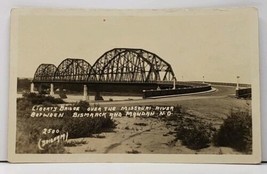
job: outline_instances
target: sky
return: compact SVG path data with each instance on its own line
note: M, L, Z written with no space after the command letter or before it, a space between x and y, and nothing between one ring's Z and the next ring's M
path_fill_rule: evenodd
M32 78L38 66L42 63L51 63L57 65L66 58L80 58L84 59L92 65L103 53L114 48L141 48L154 53L172 65L177 80L191 81L198 80L202 80L203 75L206 81L227 82L236 82L236 76L240 76L240 83L251 83L254 73L258 66L253 62L258 62L258 51L257 20L255 10L242 9L244 10L199 10L172 12L167 15L153 12L151 15L147 13L134 15L126 12L114 15L114 13L91 13L76 11L47 12L43 13L36 12L32 13L21 14L15 19L17 23L15 32L17 41L17 46L16 53L18 61L17 65L18 69L18 77L27 77Z

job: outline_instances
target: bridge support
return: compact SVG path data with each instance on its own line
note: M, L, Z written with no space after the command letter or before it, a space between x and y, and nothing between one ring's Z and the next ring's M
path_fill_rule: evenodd
M97 91L95 95L95 101L102 100L104 100L99 91Z
M54 84L52 82L50 85L50 94L51 96L54 95Z
M176 89L176 79L177 78L173 77L173 89Z
M43 90L42 92L43 89L42 84L39 84L38 91L39 94L42 94Z
M83 99L84 101L88 100L88 90L87 85L84 85L83 95Z
M34 91L34 83L32 81L30 88L30 92L33 93Z

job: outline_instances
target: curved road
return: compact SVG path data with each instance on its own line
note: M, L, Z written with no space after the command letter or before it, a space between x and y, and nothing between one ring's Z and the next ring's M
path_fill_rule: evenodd
M114 101L95 101L90 103L93 103L101 105L122 105L128 104L126 105L133 104L148 104L155 103L153 104L160 102L160 103L165 102L172 102L177 101L192 100L203 99L212 98L210 99L218 98L222 98L226 97L230 95L234 95L235 93L235 87L223 86L217 86L213 85L214 88L216 88L216 90L212 92L200 93L191 94L183 95L172 96L159 98L152 98L136 100L132 100Z

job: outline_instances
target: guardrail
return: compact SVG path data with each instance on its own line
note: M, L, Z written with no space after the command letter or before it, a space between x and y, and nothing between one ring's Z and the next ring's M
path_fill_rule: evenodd
M167 89L149 90L144 90L143 93L143 98L145 98L161 96L175 95L180 94L186 94L200 92L208 91L212 89L211 86L206 84L205 86L201 85L195 86L186 87L174 89Z
M252 89L250 88L240 88L242 89L237 89L236 92L236 97L239 98L251 98L252 94L251 96Z
M233 86L234 87L238 85L235 83L230 83L226 82L228 83L224 82L205 82L205 83L213 85L217 85L228 86ZM245 88L250 87L252 86L249 84L239 83L239 87L247 87ZM196 83L202 83L199 81L193 81Z

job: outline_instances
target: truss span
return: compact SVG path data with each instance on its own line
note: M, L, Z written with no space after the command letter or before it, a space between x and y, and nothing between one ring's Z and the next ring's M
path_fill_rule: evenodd
M124 51L116 55L110 60L105 65L100 72L100 81L122 82L150 82L157 81L157 79L159 79L158 75L154 69L154 68L153 64L144 58L140 56L136 52L130 51Z
M103 80L103 76L105 76L105 74L101 74L104 72L103 69L110 65L107 65L113 62L109 62L115 58L115 57L119 57L121 56L126 57L123 55L135 55L143 60L145 60L150 63L153 67L153 73L155 74L155 78L149 80L158 81L169 81L173 80L174 76L175 76L173 71L171 65L161 58L155 54L151 52L142 49L124 48L115 48L104 53L95 63L92 68L92 72L89 72L98 80Z
M171 65L161 58L155 54L151 52L142 49L122 48L115 48L104 53L92 66L86 61L82 59L67 58L60 63L58 67L52 64L41 64L37 69L34 75L33 82L74 82L72 83L81 82L79 83L88 82L148 82L146 83L155 82L167 82L172 81L175 76L173 71Z
M87 81L89 77L89 73L91 69L91 65L86 61L82 59L76 59L68 58L63 61L60 64L57 68L54 74L54 81L59 82L74 82L78 81L81 82L85 82ZM93 77L90 78L94 79Z
M51 64L41 64L37 69L34 75L34 77L33 81L53 81L54 79L54 74L57 68L55 65Z

